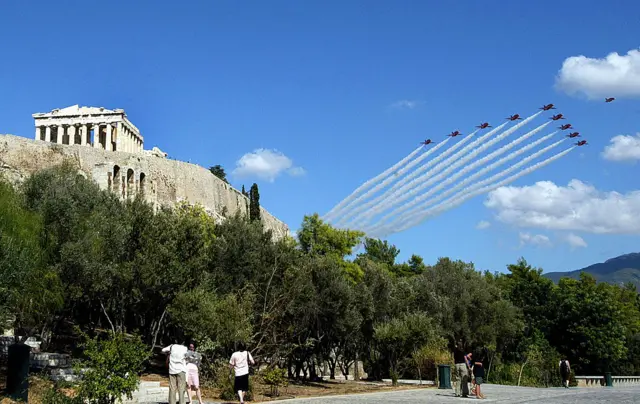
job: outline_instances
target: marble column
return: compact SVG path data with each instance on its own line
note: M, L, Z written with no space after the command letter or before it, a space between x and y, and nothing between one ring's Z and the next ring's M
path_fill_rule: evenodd
M68 134L69 138L69 145L73 145L75 144L75 140L76 128L74 125L70 125L67 129Z
M122 151L122 142L123 136L122 134L123 126L121 122L116 123L116 140L115 151Z
M93 137L93 147L96 148L100 148L101 146L99 139L100 141L100 125L98 124L94 124L93 127L94 134Z
M40 140L40 128L41 127L37 126L35 128L35 140Z
M64 133L64 128L61 126L63 125L58 125L57 128L57 132L56 143L58 144L62 144L62 140Z
M47 142L51 142L51 126L46 126L45 129L45 141Z
M105 126L105 133L106 131L105 138L105 150L108 151L112 151L112 128L111 124L107 123Z
M88 144L87 139L88 130L88 126L87 124L83 124L80 129L81 139L80 144L84 146L85 146Z

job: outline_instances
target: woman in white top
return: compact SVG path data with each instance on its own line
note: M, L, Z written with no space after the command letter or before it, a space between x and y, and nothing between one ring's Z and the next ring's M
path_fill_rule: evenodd
M248 391L249 387L249 364L254 365L255 363L250 353L246 349L246 345L242 342L238 344L238 350L232 354L229 364L230 364L230 368L234 369L235 373L234 389L238 394L240 403L244 403L244 393Z

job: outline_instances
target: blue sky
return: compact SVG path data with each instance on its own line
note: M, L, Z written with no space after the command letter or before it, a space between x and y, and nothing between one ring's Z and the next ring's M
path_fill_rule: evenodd
M485 207L485 195L389 239L401 249L402 260L416 252L432 263L442 255L474 262L479 269L500 270L521 256L548 271L576 269L623 253L638 251L638 196L639 183L634 154L606 160L601 153L616 134L630 151L639 131L640 65L636 59L607 60L614 68L625 62L630 69L612 71L593 61L567 69L563 88L553 86L566 58L581 55L598 60L615 51L622 56L638 48L640 4L632 1L494 2L461 1L456 3L421 1L243 1L129 2L32 1L28 3L0 1L0 132L33 137L32 114L76 104L124 109L145 137L145 148L157 146L174 158L208 166L220 163L231 173L239 160L246 166L230 179L237 186L259 183L262 205L296 230L305 213L325 213L366 179L373 177L412 151L423 138L443 139L454 128L468 134L481 120L496 123L513 113L529 116L545 103L555 103L590 144L511 185L517 187L532 186L538 181L549 181L562 188L574 178L595 188L570 194L584 216L578 222L538 219L558 200L505 212L505 200L495 201L493 208ZM245 155L261 148L278 150L289 158L270 159L274 165L258 170ZM619 211L605 208L612 198L623 207L623 218L613 218L604 235L601 226ZM412 108L391 106L402 100L415 102ZM570 236L581 237L588 246L579 247L580 242L566 242ZM475 229L481 219L490 222L488 229ZM604 105L604 92L619 99ZM564 188L555 189L562 200ZM620 196L604 194L615 190Z

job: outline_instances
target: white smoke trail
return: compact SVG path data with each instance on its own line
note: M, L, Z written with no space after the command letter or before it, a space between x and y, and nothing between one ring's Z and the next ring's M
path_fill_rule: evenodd
M363 214L359 215L360 219L353 222L353 227L356 228L360 225L368 218L374 217L377 214L411 197L430 185L440 180L457 168L463 165L490 147L494 144L499 142L538 116L542 112L538 112L531 116L492 139L483 144L462 158L458 159L466 150L470 149L490 135L488 134L478 139L450 158L441 164L447 163L448 161L455 162L437 175L427 180L428 173L411 182L391 196L384 202L377 207ZM507 124L505 123L496 128L493 132ZM421 184L413 189L411 186Z
M372 206L377 203L387 195L395 190L416 176L447 156L472 138L478 131L476 130L460 141L455 144L445 151L436 157L403 178L398 183L394 184L391 188L372 200L361 205L350 211L347 216L337 221L334 225L339 226L343 224L352 216ZM441 147L442 143L432 149L432 150ZM447 138L444 143L449 140Z
M386 232L385 236L403 231L420 224L430 217L444 212L453 208L478 195L484 194L506 185L547 165L567 154L575 148L575 145L543 161L533 165L510 177L497 183L489 185L475 191L471 192L464 190L437 205L432 208L428 209L421 214L415 214L413 220L407 220L403 227L397 227L391 230L391 232Z
M470 177L462 181L450 189L435 197L397 218L389 222L386 226L390 226L394 223L401 223L416 212L422 210L457 190L482 174L486 173L500 164L526 151L527 146L506 157L499 161L494 163ZM534 153L512 166L494 175L489 178L467 187L464 191L468 192L472 191L501 178L513 172L533 160L559 145L567 139L562 139ZM557 132L555 132L540 139L534 143L539 143ZM381 221L372 229L378 229L385 226ZM531 147L535 146L532 143Z
M444 146L449 140L448 138L438 144L419 157L412 161L404 167L397 171L397 172L376 185L371 189L366 192L362 195L357 198L351 203L348 205L352 206L365 199L379 190L383 188L404 174L408 170ZM337 212L336 216L340 216L340 215L345 213L345 209L341 212ZM339 223L345 219L341 219L335 223Z
M380 202L383 204L388 203L390 198L404 191L413 184L422 180L438 172L476 144L500 130L509 122L505 122L476 140L472 143L459 151L454 155L441 162L418 178L413 180L406 184L407 180L416 176L417 173L423 171L436 161L447 155L461 144L470 139L473 134L478 133L476 131L443 153L435 159L408 176L390 189L372 200L364 204L357 207L347 215L352 217L352 221L356 220L352 225L359 223L359 219L363 214L362 212ZM343 225L350 220L342 219L338 224Z
M411 214L417 209L423 209L448 196L485 174L492 171L497 167L513 159L542 143L557 133L557 131L538 139L538 140L527 145L491 164L460 182L453 187L448 189L435 197L415 208L397 220L402 220L407 214ZM522 166L528 162L546 152L560 143L558 142L531 155L508 169L509 172ZM362 231L367 231L365 227Z
M478 167L480 167L490 161L514 147L518 144L532 136L551 123L547 122L538 127L497 150L467 166L453 175L447 178L436 186L431 188L425 193L382 217L380 221L384 221L388 218L403 212L414 206L448 185L453 183L458 179L464 175ZM466 163L472 156L461 160L457 163L450 167L450 169L454 169ZM440 176L441 179L447 174L446 170Z
M362 184L348 196L331 209L324 217L323 220L328 220L339 210L346 206L353 198L372 184L376 182L397 170L397 169L410 160L423 149L423 146L420 146L394 165L386 170L384 172L373 178L368 180Z

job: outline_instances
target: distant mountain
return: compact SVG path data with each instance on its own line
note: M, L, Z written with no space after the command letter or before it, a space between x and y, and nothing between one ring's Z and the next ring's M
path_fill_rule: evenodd
M543 275L557 283L560 278L566 277L578 279L581 272L586 272L594 276L597 281L621 285L631 281L640 291L640 253L630 253L606 260L605 262L594 264L578 270L567 272L550 272Z

